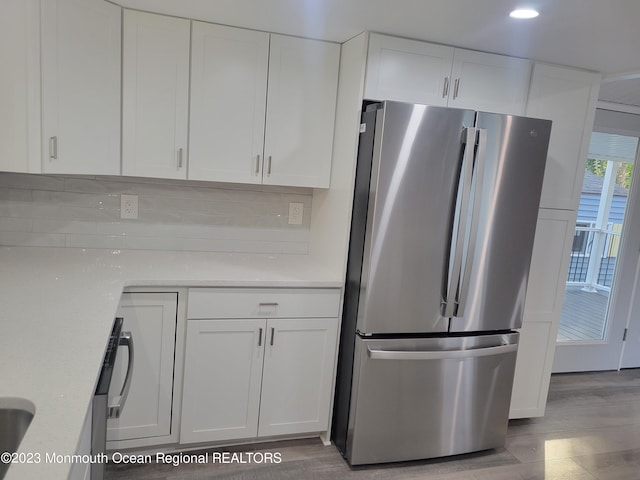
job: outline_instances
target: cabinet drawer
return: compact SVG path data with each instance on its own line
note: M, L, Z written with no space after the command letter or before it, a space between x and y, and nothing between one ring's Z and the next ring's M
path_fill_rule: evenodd
M331 288L303 289L283 289L279 288L267 289L243 288L193 288L189 290L188 319L231 318L272 318L337 317L339 313L340 295L340 290Z

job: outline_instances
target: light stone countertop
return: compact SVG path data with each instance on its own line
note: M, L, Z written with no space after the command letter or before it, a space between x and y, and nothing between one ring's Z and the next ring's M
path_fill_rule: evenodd
M93 396L97 377L120 296L124 288L136 286L151 287L230 286L342 287L341 279L307 256L288 255L232 254L86 249L17 247L0 247L0 407L7 397L17 397L29 400L35 405L36 413L19 448L20 452L41 453L41 464L13 464L8 471L6 480L47 479L67 479L72 465L45 463L45 454L72 454L76 452L86 413Z

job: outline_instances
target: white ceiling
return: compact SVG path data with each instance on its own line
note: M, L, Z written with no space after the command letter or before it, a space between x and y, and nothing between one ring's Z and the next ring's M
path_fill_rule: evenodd
M640 0L359 0L113 0L118 4L127 7L242 27L307 37L343 42L365 30L374 31L478 50L573 66L601 72L609 77L640 71ZM509 19L508 14L515 6L534 6L542 12L538 18L528 21ZM640 104L634 95L630 101ZM637 78L633 83L638 88Z

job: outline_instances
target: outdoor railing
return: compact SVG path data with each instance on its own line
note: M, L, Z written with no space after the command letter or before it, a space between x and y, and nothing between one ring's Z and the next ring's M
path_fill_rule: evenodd
M581 285L610 290L613 279L616 261L620 248L620 225L609 224L607 230L602 230L591 227L581 226L576 226L567 280L567 284ZM599 261L590 261L593 253L599 257Z

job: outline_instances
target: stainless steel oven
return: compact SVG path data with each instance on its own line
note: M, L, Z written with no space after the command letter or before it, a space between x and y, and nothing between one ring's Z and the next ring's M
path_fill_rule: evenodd
M106 449L106 437L107 419L112 418L118 418L125 404L130 386L133 371L134 355L133 339L130 332L122 332L123 318L119 317L115 319L102 366L94 396L92 412L92 428L91 451L92 455L104 453ZM118 396L109 397L109 390L114 367L119 346L126 346L128 350L128 363L126 376ZM97 462L91 465L91 480L100 480L104 479L104 464Z

